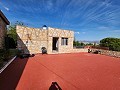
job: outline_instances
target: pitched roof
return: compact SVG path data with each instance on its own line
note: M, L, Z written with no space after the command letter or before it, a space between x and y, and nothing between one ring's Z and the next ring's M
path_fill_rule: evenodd
M10 23L3 13L2 12L0 9L0 17L2 17L2 18L8 26Z

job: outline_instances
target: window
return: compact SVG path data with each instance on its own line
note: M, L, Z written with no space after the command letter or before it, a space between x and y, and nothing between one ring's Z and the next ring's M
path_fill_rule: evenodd
M62 38L61 41L61 45L68 45L68 38Z

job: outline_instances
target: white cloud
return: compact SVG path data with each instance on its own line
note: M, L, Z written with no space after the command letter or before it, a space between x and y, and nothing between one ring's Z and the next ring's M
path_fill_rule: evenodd
M115 33L120 33L120 30L112 30L114 31L109 31Z
M112 4L111 0L106 0L102 2L102 5L108 6Z
M75 34L80 34L80 32L75 32Z
M105 26L101 26L99 27L98 28L98 29L103 30L109 30L110 28Z
M8 12L9 10L9 8L5 7L4 7Z
M0 4L5 10L9 11L10 9L4 5L4 4L0 2Z
M85 34L87 32L80 32L82 33L78 32L75 32L75 34Z
M47 5L46 6L49 11L53 6L52 0L51 2L50 0L46 2Z
M87 32L82 32L82 34L85 34Z

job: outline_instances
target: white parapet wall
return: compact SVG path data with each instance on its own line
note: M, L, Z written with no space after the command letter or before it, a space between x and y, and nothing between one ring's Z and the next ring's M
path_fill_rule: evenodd
M83 48L77 49L74 48L71 53L75 53L84 52L88 52L88 49L87 48Z
M55 52L55 51L49 54L57 54L70 53L79 53L84 52L88 52L88 49L86 48L81 48L79 49L73 49L69 51L63 52Z

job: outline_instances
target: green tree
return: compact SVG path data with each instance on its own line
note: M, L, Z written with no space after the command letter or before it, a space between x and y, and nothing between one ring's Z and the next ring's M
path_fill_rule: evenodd
M16 45L17 43L17 38L16 27L17 25L24 26L26 25L22 22L17 21L16 23L9 25L7 29L7 33L8 37L10 37L14 39L15 43Z
M86 45L82 42L81 41L80 46L84 46Z
M74 41L73 44L73 46L79 46L80 45L79 41Z
M100 46L103 47L108 47L110 51L111 50L116 51L120 51L120 38L105 38L100 41Z
M74 47L84 47L85 45L85 44L81 42L81 43L78 41L74 41L73 44Z
M89 43L85 45L93 46L93 44L91 43Z
M8 37L9 37L13 38L15 42L17 42L17 38L16 27L15 25L11 25L7 27L9 28L8 29L7 33Z

